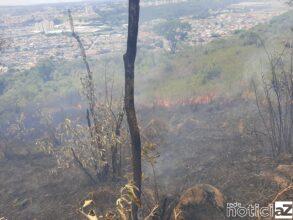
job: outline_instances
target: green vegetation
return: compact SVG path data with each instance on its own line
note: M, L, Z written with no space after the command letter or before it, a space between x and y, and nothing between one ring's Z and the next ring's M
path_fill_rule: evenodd
M264 42L268 50L279 48L280 51L284 46L284 40L292 38L293 33L292 31L293 15L292 11L274 19L267 25L260 25L249 31L239 31L233 36L226 39L220 39L212 42L205 46L199 47L187 47L174 55L162 54L159 59L157 54L153 59L151 54L145 56L150 60L157 60L156 64L152 67L151 61L149 61L149 66L152 70L144 70L142 75L151 73L156 79L147 85L142 93L147 97L163 97L171 99L176 98L188 97L192 95L199 95L203 93L215 92L219 94L231 93L232 88L236 93L241 92L242 84L249 81L253 77L258 77L255 75L261 71L261 65L265 65L265 63L261 64L261 60L265 60L265 52L260 43L259 36Z
M284 44L284 39L292 37L293 12L289 12L272 20L268 25L260 25L249 31L239 31L233 36L226 39L220 39L200 47L187 47L180 50L175 54L171 54L166 52L155 53L145 50L140 50L136 61L138 74L136 78L138 85L136 90L139 100L150 101L157 97L161 97L171 99L181 98L204 94L211 92L216 92L220 94L231 93L231 89L240 93L242 83L253 76L260 71L260 59L265 56L263 48L261 48L256 38L256 35L260 36L265 42L271 42L266 46L269 48L282 48ZM24 107L29 103L34 106L37 103L48 103L55 100L62 99L80 90L80 74L85 73L80 59L73 61L56 61L50 59L42 61L35 67L30 70L22 72L12 72L8 74L0 76L0 104L1 119L7 119L9 114L13 113L12 109L16 106L20 109ZM122 54L116 55L98 60L91 60L91 62L98 91L102 93L103 89L105 66L108 73L115 75L115 91L117 95L121 96L122 87L123 69Z
M80 81L81 75L85 73L80 59L73 62L63 60L57 61L50 59L40 61L37 66L29 70L22 72L11 72L5 75L0 76L0 114L1 112L0 120L9 121L9 118L15 114L17 109L22 110L29 105L34 106L37 104L46 105L53 102L57 102L73 94L78 94L81 88ZM98 91L101 91L104 87L102 86L104 81L104 64L111 61L103 60L98 65L94 65L95 78ZM111 66L116 66L114 65L115 58L112 62L107 65ZM115 75L115 82L119 82L117 75Z
M177 47L178 42L182 42L185 40L186 40L188 33L191 29L191 27L189 23L179 22L181 21L176 20L172 20L160 24L156 26L155 27L154 29L157 34L164 36L168 41L171 51L172 54L176 53Z

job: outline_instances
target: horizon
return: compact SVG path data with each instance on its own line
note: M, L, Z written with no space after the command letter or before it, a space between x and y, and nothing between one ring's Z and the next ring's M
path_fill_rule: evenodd
M50 4L67 3L85 2L87 1L85 0L40 0L14 0L12 1L0 0L0 7L11 6L24 6L37 5Z

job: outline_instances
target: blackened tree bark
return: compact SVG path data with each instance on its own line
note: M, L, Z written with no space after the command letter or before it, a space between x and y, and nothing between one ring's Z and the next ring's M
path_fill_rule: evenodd
M139 19L139 11L140 9L139 4L139 0L129 0L129 5L128 28L127 50L123 57L124 58L125 76L125 109L131 138L132 148L132 158L133 176L133 180L135 185L138 189L137 196L140 200L141 192L142 175L141 162L141 142L140 133L137 121L135 108L134 101L134 71L137 48L138 27ZM132 206L132 219L137 220L138 218L137 214L138 210L137 204L133 203Z

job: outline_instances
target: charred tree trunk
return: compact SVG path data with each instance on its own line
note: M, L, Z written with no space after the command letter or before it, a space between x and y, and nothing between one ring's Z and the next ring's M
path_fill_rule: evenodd
M129 5L128 28L127 50L123 57L124 58L125 76L125 109L131 138L132 148L132 158L133 176L134 184L138 189L137 196L140 200L141 192L142 175L141 160L141 144L140 133L137 121L135 108L134 101L134 70L137 48L138 27L139 19L139 0L129 0ZM133 203L132 206L132 219L137 220L138 218L137 214L138 210L138 206Z

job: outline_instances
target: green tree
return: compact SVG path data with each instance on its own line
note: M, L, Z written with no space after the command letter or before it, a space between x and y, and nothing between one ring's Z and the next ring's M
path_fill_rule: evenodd
M40 73L43 80L45 82L53 80L53 74L55 70L55 66L53 61L49 59L47 60L45 60L39 64L36 68L37 72L39 72Z
M178 42L186 40L188 33L191 29L191 28L190 24L185 22L181 22L177 20L173 20L157 25L154 30L158 34L165 37L168 41L170 48L172 54L176 53Z

